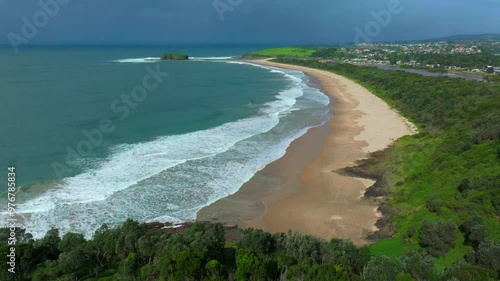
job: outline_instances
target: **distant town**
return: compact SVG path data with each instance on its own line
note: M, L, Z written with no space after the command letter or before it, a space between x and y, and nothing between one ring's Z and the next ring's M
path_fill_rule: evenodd
M448 42L443 41L441 42L409 43L364 43L356 45L352 47L343 47L338 49L336 57L343 62L355 64L376 65L391 65L403 67L422 68L441 70L451 70L490 74L500 74L500 41L470 41Z

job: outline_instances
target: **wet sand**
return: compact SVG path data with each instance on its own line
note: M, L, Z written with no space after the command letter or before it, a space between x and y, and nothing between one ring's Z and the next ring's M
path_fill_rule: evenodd
M373 181L342 176L332 171L348 166L352 166L356 161L367 157L369 153L385 148L402 136L416 133L416 128L390 108L387 104L356 83L341 76L328 72L304 67L272 63L266 60L258 60L253 63L303 71L320 82L322 91L330 97L334 116L322 126L311 129L303 136L293 141L283 157L268 165L245 184L235 194L219 200L199 211L196 219L206 221L216 221L232 225L259 228L272 232L286 232L290 230L305 234L311 234L327 240L334 238L349 239L359 246L369 243L363 238L376 230L375 224L380 216L375 205L363 197L366 188L372 185Z

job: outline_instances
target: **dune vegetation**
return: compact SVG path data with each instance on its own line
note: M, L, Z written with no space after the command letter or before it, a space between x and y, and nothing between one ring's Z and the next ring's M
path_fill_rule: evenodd
M341 172L378 180L377 184L366 193L369 197L385 196L381 208L385 216L378 225L382 230L372 238L384 238L370 247L372 253L379 255L396 256L412 250L427 253L436 258L437 267L442 269L460 261L471 261L482 243L497 243L500 239L499 217L500 211L500 83L486 83L443 77L429 77L398 71L386 71L371 67L362 67L345 64L322 63L317 61L283 60L277 62L296 64L331 71L354 80L367 88L416 124L420 130L419 135L403 137L387 150L374 153L369 159L360 162L358 166L345 169ZM499 247L494 254L500 256ZM466 224L475 224L472 228Z

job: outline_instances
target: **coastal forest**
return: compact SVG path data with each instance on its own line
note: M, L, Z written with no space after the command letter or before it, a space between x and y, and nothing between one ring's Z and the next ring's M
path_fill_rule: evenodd
M228 228L216 223L195 223L183 231L171 231L130 220L117 227L103 225L90 240L80 234L68 233L61 235L57 229L52 229L41 239L33 239L29 233L18 231L16 247L16 274L8 273L8 261L1 264L0 280L91 280L95 281L160 280L376 280L441 280L445 281L500 280L500 163L500 82L487 83L444 77L428 77L410 73L337 63L281 58L276 62L300 65L330 71L358 82L419 127L419 134L401 138L387 149L373 153L366 159L336 172L377 180L376 184L367 190L365 196L377 203L384 216L377 224L379 231L368 237L374 242L371 246L356 247L349 241L334 239L327 241L314 237L290 232L273 234L254 229L238 230ZM0 250L7 254L12 246L7 244L9 229L1 229Z

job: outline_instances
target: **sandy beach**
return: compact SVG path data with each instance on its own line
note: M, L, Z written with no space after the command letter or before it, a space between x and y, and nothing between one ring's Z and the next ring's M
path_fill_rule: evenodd
M416 127L391 109L387 104L364 88L352 81L341 76L325 71L297 66L273 63L266 60L258 60L253 63L290 69L299 70L318 80L324 93L329 95L332 101L331 106L335 114L325 125L311 129L303 136L292 143L284 156L261 170L236 193L220 200L199 211L196 219L204 221L215 221L247 227L259 228L272 232L286 232L290 230L305 234L311 234L328 240L332 238L350 239L357 245L367 244L365 237L376 230L375 224L380 216L375 205L363 197L365 191L374 181L342 176L333 171L353 164L358 160L366 158L369 153L386 148L395 140L403 136L416 133Z

